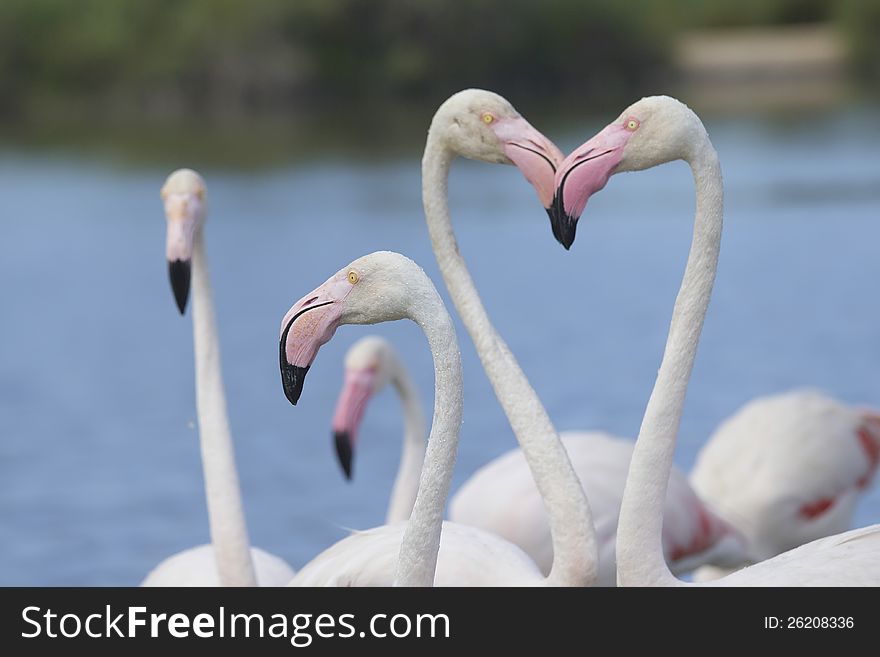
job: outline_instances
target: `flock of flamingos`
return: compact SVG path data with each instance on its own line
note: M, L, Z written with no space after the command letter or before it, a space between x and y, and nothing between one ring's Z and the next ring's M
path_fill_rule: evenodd
M880 525L849 530L855 506L880 463L880 412L849 406L815 391L800 390L755 400L724 422L705 445L689 478L672 464L686 391L714 281L722 229L723 187L720 162L700 118L682 102L663 96L643 98L566 157L498 94L473 88L453 95L439 107L430 125L422 163L424 211L431 242L445 284L520 446L482 467L447 504L460 431L463 400L459 346L451 317L431 280L415 262L396 252L375 252L354 260L296 302L281 320L279 353L282 385L287 399L296 405L315 356L339 326L410 319L423 330L433 359L436 396L428 436L417 392L391 344L372 335L355 344L346 356L344 381L332 424L340 464L349 477L358 428L370 398L391 382L399 395L404 413L404 438L400 465L384 525L349 535L295 571L281 559L249 545L228 420L203 232L206 215L206 182L195 172L185 168L170 174L161 191L167 222L167 257L176 306L184 313L192 286L198 422L212 541L164 559L143 581L144 586L325 586L684 585L680 575L695 571L694 581L708 585L880 585ZM589 197L603 188L612 175L684 160L692 170L697 195L693 239L661 363L636 442L596 431L558 433L512 353L492 325L457 246L447 202L448 174L457 156L518 167L537 192L558 241L569 249Z

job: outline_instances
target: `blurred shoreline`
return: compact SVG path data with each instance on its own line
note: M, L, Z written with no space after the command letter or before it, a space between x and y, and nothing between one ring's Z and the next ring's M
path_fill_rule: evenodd
M557 71L544 85L535 83L533 70L526 81L488 71L454 80L446 76L420 93L396 93L389 79L375 89L353 84L346 92L322 90L298 95L292 91L299 73L281 70L292 61L290 51L252 57L250 62L230 56L231 43L204 72L188 79L183 67L167 81L146 83L143 88L93 81L87 94L58 83L51 91L22 88L22 97L0 103L0 150L60 153L87 153L122 166L152 164L166 166L179 162L250 170L323 158L385 159L418 155L436 105L453 92L468 86L484 86L505 95L530 120L550 134L581 132L585 124L598 126L641 95L675 94L706 118L736 114L822 112L855 105L876 106L880 100L876 88L857 75L851 60L858 50L837 20L793 24L686 29L669 36L652 38L635 50L632 61L616 61L613 53L628 46L623 41L608 49L608 60L584 68L583 73ZM653 51L658 60L637 73L624 73ZM277 57L275 73L255 69ZM411 52L402 59L425 57ZM594 67L608 67L601 75Z
M851 98L856 91L855 82L848 68L846 44L832 24L821 23L769 28L747 28L704 30L685 33L677 41L673 60L678 73L680 93L705 109L720 111L791 109L798 110L831 107Z

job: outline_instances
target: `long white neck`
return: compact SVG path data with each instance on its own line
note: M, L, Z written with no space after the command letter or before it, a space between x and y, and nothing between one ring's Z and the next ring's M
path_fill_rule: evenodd
M644 416L630 466L619 518L616 547L618 584L622 586L676 585L681 583L670 571L664 559L661 540L664 503L685 396L714 282L720 246L723 218L723 183L717 155L707 136L689 161L694 176L696 191L696 214L692 244L683 278L675 303L663 358Z
M448 209L447 189L449 172L455 153L445 146L432 125L428 138L422 164L424 209L436 259L452 300L475 346L483 367L525 456L548 513L554 556L553 564L546 582L551 585L592 585L597 572L598 553L591 513L585 494L555 429L540 400L505 343L495 330L480 299L457 245Z
M401 363L395 362L394 370L391 374L391 381L397 391L403 411L404 419L404 432L401 459L389 504L386 520L387 525L410 518L417 494L422 466L425 456L425 419L421 403L417 392L408 373Z
M433 418L417 495L401 544L395 582L395 586L428 587L433 586L444 513L455 463L461 425L463 398L460 354L452 321L437 292L426 279L431 289L415 304L412 318L425 332L433 359L435 378L435 394Z
M228 419L220 359L220 351L207 261L202 230L195 237L192 265L193 319L197 408L201 450L210 530L221 586L257 586L250 550Z

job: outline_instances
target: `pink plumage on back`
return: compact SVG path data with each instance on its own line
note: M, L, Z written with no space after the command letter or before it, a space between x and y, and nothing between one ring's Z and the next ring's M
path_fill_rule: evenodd
M877 469L880 464L880 415L873 411L868 411L863 417L862 423L857 429L856 434L867 459L868 472L860 478L857 482L858 487L863 488L869 486Z

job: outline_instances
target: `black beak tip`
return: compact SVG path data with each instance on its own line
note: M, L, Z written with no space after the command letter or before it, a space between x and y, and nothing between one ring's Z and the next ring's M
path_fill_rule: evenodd
M565 211L558 197L554 197L552 204L546 210L550 219L552 232L556 240L568 251L575 241L578 218L570 215Z
M575 240L576 222L572 222L570 226L570 230L565 230L560 237L557 238L561 245L568 251L571 247Z
M281 366L281 373L283 386L285 394L288 400L292 405L296 405L301 395L305 377L310 367L301 367L289 364L282 355Z
M169 262L169 275L172 289L176 303L181 315L185 313L189 293L191 276L191 264L189 260L175 260Z
M338 459L345 475L346 479L350 481L352 478L352 468L353 452L350 437L348 433L344 432L334 432L334 440Z

